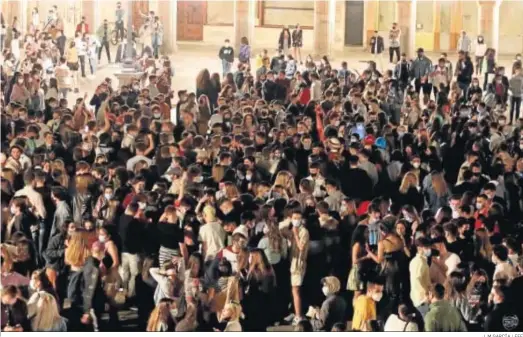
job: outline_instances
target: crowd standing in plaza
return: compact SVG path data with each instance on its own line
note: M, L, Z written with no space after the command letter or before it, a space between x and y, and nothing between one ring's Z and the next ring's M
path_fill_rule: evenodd
M293 324L296 331L523 331L523 317L520 296L523 289L523 121L520 117L523 78L520 54L509 71L496 64L496 51L462 36L459 43L459 61L453 65L444 53L436 60L429 59L420 48L412 61L400 52L400 31L395 24L390 33L390 71L372 61L361 75L344 62L334 66L325 55L318 63L309 55L301 60L302 29L283 29L278 42L278 53L271 58L267 50L255 55L244 37L237 54L228 39L220 50L221 73L202 69L196 79L196 92L172 91L173 72L168 56L161 56L162 30L157 16L149 12L142 32L143 51L132 53L145 75L119 88L106 77L93 92L71 101L69 93L78 90L79 76L94 75L104 47L110 62L109 40L112 33L106 20L96 31L82 20L73 39L63 35L63 22L54 8L43 25L36 9L29 32L22 31L17 22L3 23L2 39L1 190L1 295L2 331L119 331L119 310L137 310L139 331L265 331L268 327ZM382 64L383 40L377 32L371 40L371 52ZM119 4L115 12L117 39L123 37L124 12Z

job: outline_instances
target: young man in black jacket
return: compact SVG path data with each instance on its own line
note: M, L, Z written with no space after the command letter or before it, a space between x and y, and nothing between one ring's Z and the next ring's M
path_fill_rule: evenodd
M374 31L374 35L371 37L370 42L370 50L374 60L379 63L380 71L383 71L383 59L384 43L383 39L380 35L379 37L378 31Z
M226 74L230 72L232 64L234 61L234 51L233 47L230 46L230 40L226 38L224 46L222 46L219 52L219 57L222 62L222 75L225 77Z

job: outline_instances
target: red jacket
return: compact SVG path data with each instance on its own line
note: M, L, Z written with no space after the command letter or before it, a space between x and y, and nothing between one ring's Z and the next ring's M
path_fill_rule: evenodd
M299 97L300 103L304 106L305 106L309 103L311 96L310 88L308 87L304 88L303 88L300 93L300 99Z
M89 34L89 25L86 23L79 23L76 27L75 33L76 32L86 33ZM81 26L83 25L84 27Z

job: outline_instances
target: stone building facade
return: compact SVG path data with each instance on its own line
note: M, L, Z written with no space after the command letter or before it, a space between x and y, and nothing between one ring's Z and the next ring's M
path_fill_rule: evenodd
M435 0L363 0L269 1L248 0L198 1L164 0L121 0L124 7L133 10L135 25L141 25L138 13L153 10L159 15L164 25L165 37L164 52L174 52L178 44L187 42L219 46L226 37L238 44L241 37L246 36L254 48L266 48L270 51L277 49L278 37L283 26L293 27L299 23L303 29L304 51L314 51L317 55L343 51L348 48L365 46L374 30L379 30L387 43L388 30L393 22L397 22L402 30L403 51L413 53L418 46L428 51L454 51L461 31L465 30L473 40L480 34L484 35L488 45L498 50L503 54L523 53L523 0L459 0L455 1ZM2 11L8 24L16 15L24 26L30 24L31 8L38 7L43 20L51 6L57 4L65 22L66 35L71 36L78 21L84 14L92 27L97 27L106 19L114 22L114 9L118 0L70 0L64 1L38 0L3 0Z

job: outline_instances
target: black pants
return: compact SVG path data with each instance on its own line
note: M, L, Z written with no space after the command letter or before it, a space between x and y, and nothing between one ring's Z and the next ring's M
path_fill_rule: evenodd
M510 100L510 123L519 119L521 107L522 98L520 97L516 97L512 96Z
M427 82L423 83L422 84L421 79L415 79L415 90L419 95L420 91L422 91L424 95L430 95L430 94L432 90L432 84Z
M117 42L120 37L122 42L125 39L124 34L124 24L122 20L121 22L117 22L115 23L116 35Z
M105 39L101 41L101 46L98 53L98 61L102 60L101 59L101 56L103 48L105 47L106 49L107 57L109 64L111 61L110 52L109 41L106 39Z
M393 63L394 53L396 53L396 62L399 62L400 58L400 47L389 47L389 59L390 63Z
M79 57L81 72L81 76L85 78L86 77L85 72L85 55L81 55L77 56Z
M484 56L476 56L475 59L476 63L476 67L475 69L476 75L479 75L481 73L481 69L483 62Z

